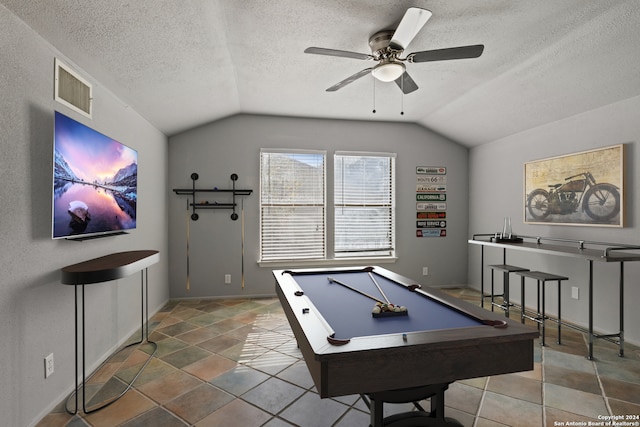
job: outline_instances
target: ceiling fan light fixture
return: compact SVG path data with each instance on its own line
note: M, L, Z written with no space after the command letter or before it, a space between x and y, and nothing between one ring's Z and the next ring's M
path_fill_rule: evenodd
M404 73L406 68L404 64L400 62L381 62L372 69L372 75L377 79L383 82L389 82L394 81L400 77Z

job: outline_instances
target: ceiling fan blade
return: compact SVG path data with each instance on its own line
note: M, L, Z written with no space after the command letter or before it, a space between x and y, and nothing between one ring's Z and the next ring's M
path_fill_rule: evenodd
M465 46L432 50L412 53L406 56L408 61L416 63L435 61L450 60L472 58L480 57L484 49L484 45L471 45L469 46Z
M418 87L414 80L410 76L406 70L399 78L395 80L395 81L398 86L403 92L404 94L408 94L418 89Z
M431 11L424 9L412 7L407 10L396 30L393 35L389 44L392 48L405 50L409 44L430 18L433 15Z
M305 49L304 53L332 56L351 58L355 59L368 60L374 59L372 55L354 52L332 49L321 48L315 47L310 47Z
M347 78L327 89L326 90L327 92L331 92L336 91L349 84L371 72L372 68L367 68Z

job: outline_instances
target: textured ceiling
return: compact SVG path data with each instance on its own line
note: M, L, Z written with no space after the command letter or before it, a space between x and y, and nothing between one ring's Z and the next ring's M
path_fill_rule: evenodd
M85 72L123 100L168 136L235 113L247 113L328 118L415 122L468 146L475 146L625 99L640 95L640 2L636 0L455 0L406 1L370 0L117 0L0 0L2 4L31 27ZM368 38L379 30L396 27L409 6L430 9L434 14L404 53L472 44L485 44L481 58L450 61L407 64L407 69L420 89L404 97L395 83L379 83L370 74L335 92L325 92L328 87L373 64L369 61L305 54L303 49L312 46L369 53Z

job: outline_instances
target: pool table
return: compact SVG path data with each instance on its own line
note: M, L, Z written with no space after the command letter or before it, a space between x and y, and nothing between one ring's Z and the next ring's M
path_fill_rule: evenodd
M533 342L539 335L537 330L505 318L432 288L423 287L414 281L382 267L362 267L273 270L277 293L318 392L322 398L354 394L361 394L371 409L371 425L375 427L403 421L382 419L382 402L415 402L431 396L431 412L427 413L416 404L424 416L437 419L427 421L429 425L458 425L454 420L444 419L444 392L450 383L463 379L524 371L533 369ZM372 312L378 301L406 307L406 313L393 313L380 317Z

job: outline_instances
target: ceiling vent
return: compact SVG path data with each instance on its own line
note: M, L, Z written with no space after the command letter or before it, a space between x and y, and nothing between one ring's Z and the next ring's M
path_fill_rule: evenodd
M69 67L56 58L55 61L55 92L54 99L88 118L92 118L92 85Z

